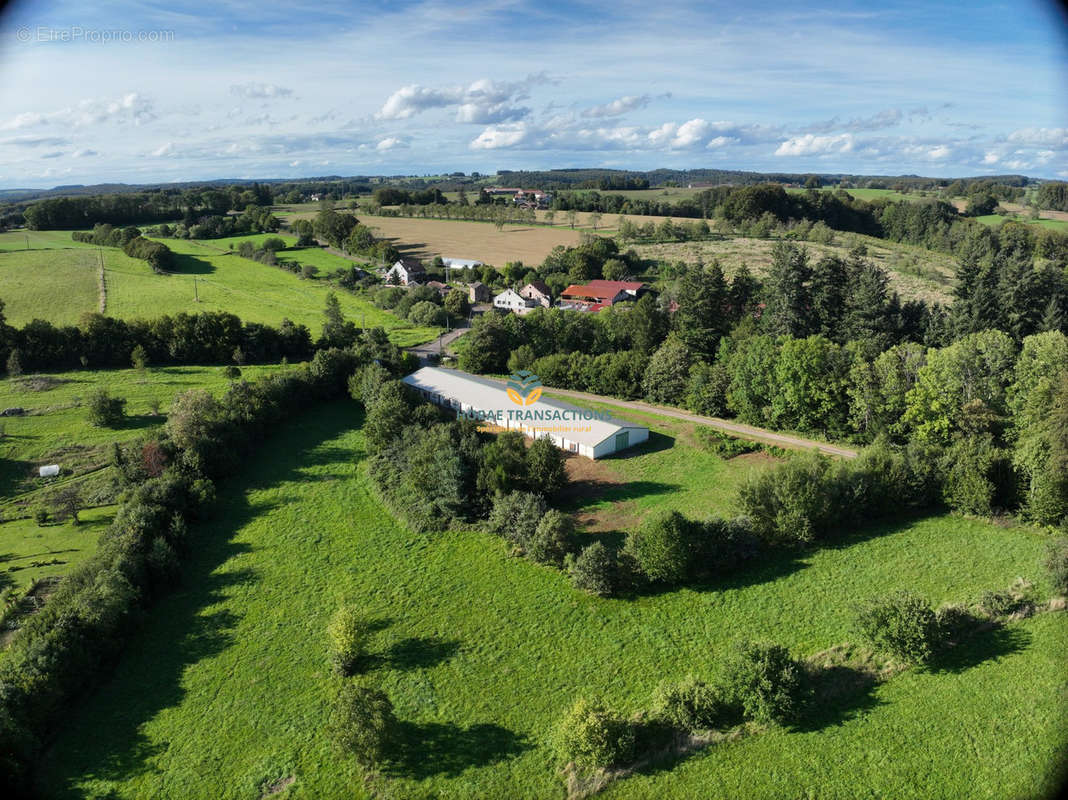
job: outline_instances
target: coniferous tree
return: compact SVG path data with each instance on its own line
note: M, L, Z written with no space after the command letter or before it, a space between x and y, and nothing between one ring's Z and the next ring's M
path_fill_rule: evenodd
M771 266L765 288L766 304L763 317L765 329L770 333L801 337L806 336L811 329L811 300L807 284L811 276L807 250L792 242L780 241L774 246Z

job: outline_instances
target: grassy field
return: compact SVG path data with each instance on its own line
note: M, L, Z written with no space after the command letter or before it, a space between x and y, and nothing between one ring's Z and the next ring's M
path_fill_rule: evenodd
M952 255L928 250L921 247L851 233L836 233L834 242L830 245L808 242L802 243L815 261L825 253L846 257L855 243L862 243L867 247L869 259L889 271L891 278L891 287L907 299L920 299L944 303L951 302L956 265ZM756 275L764 275L770 266L772 253L776 240L734 237L720 240L680 243L635 245L634 250L644 258L668 261L682 261L693 264L699 261L707 264L715 257L728 275L733 275L743 263Z
M155 275L144 261L130 258L115 248L68 248L61 245L71 242L69 232L49 232L54 249L2 252L2 247L18 245L22 232L0 233L0 296L6 304L5 312L11 324L20 325L42 316L56 323L74 324L84 312L99 310L98 279L99 257L104 256L107 291L106 314L121 318L154 317L164 313L212 311L229 311L245 320L277 325L284 317L309 326L313 336L320 335L326 293L331 289L324 278L305 280L285 270L245 259L227 250L247 238L257 243L268 237L262 235L206 241L164 240L177 256L174 274ZM336 292L346 317L362 327L382 326L389 331L391 340L404 347L429 341L439 333L439 328L416 326L374 306L370 301L343 291ZM314 247L282 251L282 256L318 266L324 273L353 262Z
M80 524L76 525L69 521L60 523L50 522L42 526L29 519L23 519L0 523L0 592L12 588L24 592L35 579L63 576L96 551L100 534L110 522L115 510L115 506L103 506L79 511Z
M394 522L376 500L365 471L358 407L343 401L309 415L279 434L221 493L214 519L194 529L191 559L181 589L161 602L144 631L131 642L113 680L71 713L38 773L44 797L258 798L275 785L289 798L564 797L564 789L547 742L550 730L576 695L600 696L621 710L644 708L659 680L706 673L727 643L743 635L779 641L804 656L848 640L854 603L863 597L907 587L937 602L968 600L1021 576L1035 578L1044 536L1035 532L945 516L881 526L817 552L776 556L713 587L656 593L629 600L601 600L574 591L559 572L510 557L503 542L473 530L417 536ZM1049 614L976 638L940 670L901 675L847 707L826 708L800 730L766 733L698 753L672 768L662 767L612 785L606 795L619 798L856 797L1028 798L1039 794L1067 733L1057 704L1067 687L1062 655L1068 645L1068 615ZM392 762L369 783L330 747L325 732L330 682L323 629L337 600L352 598L377 624L369 679L387 690L403 723ZM680 436L670 447L635 456L634 465L653 456L697 464ZM708 511L726 510L709 494ZM627 458L603 462L622 470Z
M5 314L10 324L23 325L35 318L44 318L56 324L75 325L84 313L99 311L99 277L100 251L96 248L69 248L65 249L37 249L25 251L0 251L0 297L5 303ZM109 249L108 260L121 259L134 263L119 251Z
M998 225L1007 221L1012 221L1035 225L1039 227L1061 232L1068 232L1068 220L1045 218L1034 219L1024 216L1011 217L999 214L991 214L976 217L974 218L978 221L991 226Z
M97 535L109 522L116 490L113 471L108 465L111 442L133 442L164 424L171 399L181 391L201 387L220 395L229 384L220 367L151 367L143 377L136 370L80 371L0 381L0 407L23 406L27 415L2 419L3 435L0 439L0 591L9 584L24 589L32 579L64 574L95 550ZM80 514L88 524L50 523L42 528L26 517L36 508L50 506L49 498L59 487L78 486L84 503L94 507ZM83 400L93 388L102 386L127 400L127 420L118 430L90 426ZM243 376L250 379L281 369L276 365L244 367ZM58 478L39 478L38 466L56 463L64 470ZM55 560L61 563L34 567L31 563Z

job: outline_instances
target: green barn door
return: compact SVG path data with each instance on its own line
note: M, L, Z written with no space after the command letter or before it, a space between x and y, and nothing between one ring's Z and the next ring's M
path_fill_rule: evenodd
M615 450L618 451L627 448L629 443L629 431L624 431L615 435Z

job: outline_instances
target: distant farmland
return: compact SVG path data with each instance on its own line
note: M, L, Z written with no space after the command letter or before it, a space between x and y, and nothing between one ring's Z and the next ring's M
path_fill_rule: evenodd
M244 320L276 325L286 318L309 327L314 337L320 335L325 298L330 287L323 278L305 280L285 270L246 259L228 251L228 245L247 239L262 241L264 235L207 241L164 240L176 254L175 274L155 275L144 261L131 258L115 248L71 247L70 232L53 231L31 240L31 246L54 249L15 250L25 240L23 232L0 233L0 297L6 304L5 313L10 324L22 325L43 314L55 324L76 324L83 313L99 311L99 262L104 260L107 287L105 313L118 318L149 318L181 312L228 311ZM417 327L344 290L337 292L344 314L359 326L387 328L394 342L406 346L428 341L438 334L438 328ZM317 265L322 273L353 262L314 247L282 251L281 257Z

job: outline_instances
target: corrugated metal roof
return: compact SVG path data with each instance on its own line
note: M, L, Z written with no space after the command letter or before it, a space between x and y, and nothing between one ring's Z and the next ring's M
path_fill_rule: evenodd
M408 385L451 399L484 412L503 412L506 417L509 411L518 412L532 411L550 415L553 411L578 412L585 415L589 411L564 402L543 397L528 406L519 406L510 399L503 383L457 370L437 367L424 367L402 379ZM567 440L594 447L624 429L645 429L642 426L612 417L596 419L582 419L575 422L573 431L556 433ZM562 424L558 422L521 419L522 424L529 426L550 426Z

